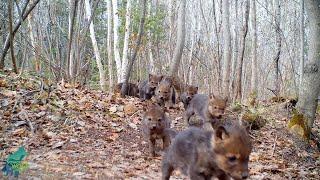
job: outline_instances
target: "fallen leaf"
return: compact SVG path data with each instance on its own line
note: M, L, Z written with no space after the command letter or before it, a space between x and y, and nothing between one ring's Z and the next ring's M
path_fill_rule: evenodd
M91 162L93 163L89 163L88 166L92 168L104 168L107 166L99 162Z
M78 124L81 126L85 126L86 123L83 121L78 120L77 123Z
M124 112L126 115L130 115L134 114L137 110L137 107L132 103L125 105L124 108Z
M128 125L130 125L128 126L135 130L139 129L138 128L137 125L133 123L129 123Z
M119 136L119 134L117 133L112 133L111 135L107 137L107 141L115 141Z
M12 91L7 89L5 89L1 91L1 94L8 97L13 97L17 95L17 92L16 91Z
M20 136L20 137L24 135L25 135L26 131L26 129L24 128L18 128L20 129L15 129L17 130L13 131L13 136Z
M60 148L64 145L64 141L59 141L61 142L58 142L53 145L52 144L52 149Z
M110 106L109 111L112 113L114 113L118 111L117 106L118 105L115 105L111 107Z
M75 176L82 176L86 174L85 172L76 172L71 175Z

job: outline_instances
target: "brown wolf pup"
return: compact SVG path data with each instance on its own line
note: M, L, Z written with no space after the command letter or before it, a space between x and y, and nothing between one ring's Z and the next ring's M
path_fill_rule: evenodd
M189 104L194 95L198 93L198 87L190 85L189 84L186 88L185 92L182 93L180 97L180 99L184 105L184 108L187 109L187 107Z
M148 80L143 81L139 83L138 87L139 91L139 95L140 99L144 100L148 99L152 99L150 98L155 95L155 91L158 85L162 79L163 77L162 75L158 76L157 75L149 74L149 76Z
M185 87L184 85L177 77L173 76L164 76L163 80L164 79L168 81L169 83L170 81L171 86L174 88L176 95L177 100L176 100L177 102L180 101L180 97L182 93L183 92L185 91Z
M206 123L208 122L212 124L213 127L214 125L218 119L221 119L227 105L227 98L222 98L218 96L210 95L210 97L206 95L202 94L196 94L192 99L189 104L186 110L185 115L185 119L188 125L193 125L189 122L191 115L192 117L195 113L200 120L199 125L202 126Z
M156 139L162 139L163 143L163 149L167 148L170 144L170 137L175 136L175 135L174 131L170 129L170 126L171 122L161 107L157 105L151 105L151 106L147 108L149 109L144 115L142 123L142 133L143 131L145 137L149 142L149 149L152 156L155 156L155 147Z
M137 85L133 83L128 83L128 89L126 93L124 94L126 95L135 97L139 97L139 90ZM120 93L121 93L121 90L123 83L119 83L115 85L113 93L114 92L115 94Z
M172 107L175 102L175 91L171 84L168 80L164 79L159 83L159 84L156 90L155 95L156 102L160 105L166 107Z
M177 169L180 169L182 173L189 176L191 180L209 180L214 177L221 179L229 179L231 177L237 180L240 179L246 179L249 175L248 165L250 152L251 154L252 146L247 131L239 125L234 124L229 126L219 126L213 133L199 128L193 127L179 133L174 139L172 143L169 147L162 160L162 180L169 180L172 172Z

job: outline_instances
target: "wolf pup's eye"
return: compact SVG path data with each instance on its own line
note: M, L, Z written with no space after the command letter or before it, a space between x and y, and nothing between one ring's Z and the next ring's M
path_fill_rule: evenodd
M230 156L232 157L228 157L228 161L231 162L235 162L237 158L234 156Z
M161 122L162 120L163 119L158 119L158 122Z

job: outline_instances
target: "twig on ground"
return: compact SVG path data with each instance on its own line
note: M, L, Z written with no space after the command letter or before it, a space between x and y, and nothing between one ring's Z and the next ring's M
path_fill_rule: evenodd
M20 108L21 112L20 113L24 115L25 119L26 120L28 125L30 128L31 134L34 135L35 131L34 132L34 128L31 121L29 119L27 115L22 106L22 103L19 103Z
M277 138L277 133L274 140L273 148L272 153L271 157L272 156L273 156L275 151Z

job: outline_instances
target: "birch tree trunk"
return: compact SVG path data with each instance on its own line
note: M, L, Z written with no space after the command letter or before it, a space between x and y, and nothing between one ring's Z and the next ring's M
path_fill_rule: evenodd
M224 40L223 47L223 59L224 63L223 82L223 88L224 96L229 97L230 93L229 92L230 76L230 72L231 50L231 35L230 28L229 15L230 17L229 10L229 0L223 0L222 5L222 19L223 36Z
M40 70L40 62L38 52L38 47L37 49L36 44L33 32L32 20L32 16L31 13L28 17L28 22L29 32L31 43L32 47L33 45L34 51L32 51L32 54L34 58L35 70L37 72L41 71Z
M279 96L280 90L280 75L279 77L280 71L279 66L279 62L281 51L281 39L280 22L280 16L281 18L280 11L280 5L279 0L274 0L275 10L275 21L276 39L276 45L277 51L275 56L273 60L274 60L273 65L274 63L274 91L277 96Z
M148 49L149 63L148 72L151 73L155 73L154 70L155 72L155 67L153 54L152 49L153 49L152 46L152 33L150 29L148 32L148 39L149 37L148 45ZM148 5L148 15L149 19L153 14L152 11L152 0Z
M10 51L11 57L13 68L15 73L18 73L17 64L16 66L16 61L14 53L14 43L13 45L14 40L13 25L13 0L12 0L8 2L8 6L9 22L9 28L10 44Z
M174 8L176 4L176 0L169 0L168 4L169 8L168 12L169 22L169 38L168 40L169 52L167 56L168 56L168 60L171 61L172 57L172 43L174 28L175 9L176 8Z
M68 33L68 49L67 56L68 70L68 74L70 79L73 79L74 73L74 65L73 50L72 46L73 40L74 29L74 24L76 12L78 1L79 0L69 0L69 5L70 9L69 16Z
M91 20L89 28L90 32L90 37L92 42L94 53L96 58L96 62L99 70L100 86L103 91L106 89L106 84L105 73L100 56L100 55L97 42L96 40L94 26L92 21ZM86 17L87 21L89 21L92 13L91 14L91 9L90 5L89 0L85 0L85 7Z
M193 76L194 78L193 69L193 62L192 64L193 56L194 48L195 34L196 34L195 30L194 25L191 25L192 33L190 36L191 36L191 45L189 55L189 71L187 72L188 78L186 82L188 82L188 84L193 84ZM195 21L194 18L193 21Z
M257 94L257 34L256 17L256 0L251 0L252 11L251 15L252 21L252 29L253 33L252 46L252 53L251 70L251 93L253 93Z
M114 49L114 58L116 63L117 75L117 81L118 83L121 82L121 73L122 67L119 47L119 16L117 0L112 0L113 10L112 9L113 17L113 25L114 43L113 41Z
M129 37L130 33L131 15L131 0L127 0L126 13L126 20L125 29L124 42L122 58L121 75L121 82L125 81L125 75L128 64L128 53Z
M300 0L300 14L301 12L300 17L300 44L301 42L300 47L300 73L299 84L299 88L302 84L302 82L304 74L304 69L303 71L304 65L304 0Z
M112 45L112 7L111 0L106 0L107 6L107 40L107 49L108 57L109 81L109 91L111 91L113 86L113 62Z
M128 89L128 81L130 77L130 75L132 71L133 65L136 59L137 54L141 44L141 40L144 32L144 25L146 13L146 4L147 0L143 0L142 5L142 13L139 26L138 37L135 43L135 46L134 51L129 64L127 68L125 76L125 80L123 83L121 90L121 96L124 97Z
M219 87L218 90L218 92L221 92L221 74L222 73L221 70L221 55L220 50L221 52L220 43L220 37L218 29L219 29L218 26L219 25L218 23L216 11L216 2L213 0L213 13L214 27L214 31L217 41L216 45L217 47L217 52L216 50L217 58L217 77L218 75L216 82L216 86Z
M244 20L243 24L243 28L240 41L240 53L239 53L237 62L238 62L237 72L236 85L237 83L236 90L236 99L241 102L242 92L242 84L243 68L243 64L246 39L247 34L248 30L248 20L250 4L250 0L246 0L245 9Z
M318 103L318 98L320 91L320 35L319 37L320 31L320 0L306 0L305 3L306 7L306 11L308 15L310 22L310 47L308 53L309 61L304 67L304 74L301 86L299 90L299 98L298 102L297 107L298 112L303 114L304 127L304 134L302 134L305 138L309 138L314 121L317 107ZM298 123L294 125L298 125L299 121Z
M232 76L230 80L231 80L231 86L230 84L231 90L234 89L235 91L237 83L236 80L237 70L236 68L239 51L239 27L240 29L241 25L239 25L241 21L239 23L238 11L239 13L238 3L239 5L238 0L235 0L235 17L234 34L234 41L232 55L233 53L232 60L232 64L231 68Z
M177 34L177 39L176 46L174 51L172 63L171 68L169 74L172 76L176 76L178 71L178 70L182 55L185 41L185 20L186 4L186 0L181 0L180 5L178 17Z

